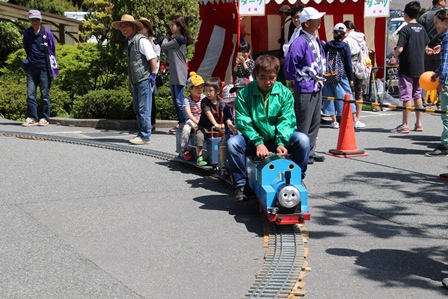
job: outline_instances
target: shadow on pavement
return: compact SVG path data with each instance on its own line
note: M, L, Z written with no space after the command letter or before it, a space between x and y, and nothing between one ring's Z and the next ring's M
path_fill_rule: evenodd
M430 247L418 252L390 249L375 249L363 252L346 248L332 248L325 250L329 254L339 256L356 257L355 264L360 267L356 269L360 275L368 279L380 282L384 288L392 288L395 286L403 286L416 287L424 289L433 288L427 279L439 282L447 276L448 266L442 263L436 261L428 257L434 249ZM448 290L442 287L440 282L440 293L447 295Z

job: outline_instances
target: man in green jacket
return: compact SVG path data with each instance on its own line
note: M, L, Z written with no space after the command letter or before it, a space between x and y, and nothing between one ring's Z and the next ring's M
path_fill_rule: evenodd
M307 166L310 149L309 139L306 134L296 131L296 119L294 109L294 99L290 90L281 83L276 81L280 65L279 61L276 57L269 55L261 55L255 62L254 74L256 79L239 92L235 107L235 121L237 130L242 134L230 138L227 142L227 154L229 165L229 169L233 177L233 183L236 188L235 192L237 201L243 201L247 199L244 193L244 187L247 181L246 166L246 156L257 156L260 160L268 157L271 152L282 155L290 154L293 161L300 166L304 177Z

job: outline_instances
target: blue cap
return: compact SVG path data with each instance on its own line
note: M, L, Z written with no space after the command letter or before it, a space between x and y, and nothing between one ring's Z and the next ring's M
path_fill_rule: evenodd
M30 10L28 13L28 18L31 19L38 19L42 20L41 12L38 10Z

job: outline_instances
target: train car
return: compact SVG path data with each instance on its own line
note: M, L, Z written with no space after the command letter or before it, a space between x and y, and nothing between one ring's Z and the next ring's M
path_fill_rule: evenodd
M301 168L295 163L287 157L277 155L273 155L263 160L251 157L247 157L246 162L248 177L248 185L252 190L259 205L269 222L281 225L301 224L310 219L310 215L308 203L308 192L302 181L302 175ZM206 138L203 150L203 156L208 165L196 167L212 170L224 179L228 181L230 180L226 171L222 171L225 166L225 150L221 146L221 137L212 137ZM194 143L195 137L192 133L187 147L191 155L191 164L195 164L197 156ZM176 134L176 151L179 155L179 159L183 160L182 154L182 150L180 146L181 134L180 129Z

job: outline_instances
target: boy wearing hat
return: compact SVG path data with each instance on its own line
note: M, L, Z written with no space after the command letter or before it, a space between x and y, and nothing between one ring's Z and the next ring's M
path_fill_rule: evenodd
M317 31L320 27L322 17L325 13L319 12L314 8L306 6L300 14L300 21L302 29L299 36L292 42L286 55L285 60L284 68L286 79L293 81L294 89L295 112L297 124L297 130L308 135L310 139L310 153L309 164L315 163L313 161L323 162L325 158L315 153L316 145L316 141L320 125L322 96L322 89L324 84L325 62L325 54L322 43L317 36Z
M182 154L187 161L191 159L191 155L187 148L190 137L191 131L195 131L197 129L199 120L201 115L201 102L205 95L203 95L204 86L204 82L203 78L194 72L190 72L190 76L187 81L187 85L190 93L184 100L184 104L183 105L188 119L182 129L181 146L182 150Z
M25 127L38 125L41 126L46 126L50 117L50 95L51 79L56 77L58 73L56 58L56 43L52 32L48 29L41 25L42 19L41 11L35 10L30 10L28 16L31 26L24 31L23 40L24 47L27 57L23 62L23 66L26 72L27 84L27 120L21 125ZM38 114L37 107L37 97L36 93L38 85L40 89L42 105L42 109Z
M131 143L138 145L150 144L151 130L152 91L155 85L156 72L157 68L157 57L149 40L143 35L137 32L143 29L143 24L130 15L125 14L121 17L121 21L116 21L112 23L113 29L120 30L127 41L127 54L129 78L132 86L133 102L133 109L136 115L138 130L137 136L128 141Z

